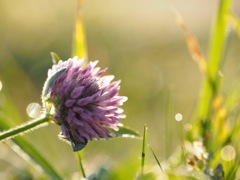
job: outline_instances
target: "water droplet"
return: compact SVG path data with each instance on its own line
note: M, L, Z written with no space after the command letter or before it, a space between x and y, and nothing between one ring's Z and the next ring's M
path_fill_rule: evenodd
M230 145L228 145L224 146L221 150L221 156L223 160L228 161L234 160L234 159L236 156L236 152L234 147Z
M183 117L181 113L177 113L175 116L175 120L180 122L181 120L182 122Z
M2 89L3 85L1 81L0 82L0 92Z
M32 118L36 118L40 116L41 114L42 107L37 103L30 103L27 107L26 111L27 111L28 116Z

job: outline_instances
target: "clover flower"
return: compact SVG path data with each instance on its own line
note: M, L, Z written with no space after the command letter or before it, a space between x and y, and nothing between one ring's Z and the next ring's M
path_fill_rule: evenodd
M46 113L53 114L54 120L57 124L61 126L61 131L60 136L65 139L71 142L74 151L80 150L87 145L88 140L97 139L107 139L115 135L111 129L117 130L119 125L121 124L119 119L125 117L121 108L119 108L127 99L127 97L119 96L118 93L120 89L119 85L120 81L116 81L112 82L114 76L111 75L107 76L103 76L106 70L106 69L101 70L100 68L95 67L99 61L90 62L84 67L85 61L86 60L75 57L69 59L66 61L60 61L51 68L48 72L48 76L43 89L42 98ZM54 108L54 113L48 109L48 104L52 104Z

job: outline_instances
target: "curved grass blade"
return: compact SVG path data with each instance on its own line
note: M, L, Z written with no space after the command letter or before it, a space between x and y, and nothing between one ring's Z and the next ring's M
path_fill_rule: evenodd
M53 179L59 180L62 179L58 173L55 170L49 163L38 151L38 150L29 143L23 138L19 136L12 139L11 141L16 145L23 151L20 151L25 153L24 156L26 156L27 155L31 161L40 166L47 175ZM9 129L9 126L4 122L7 122L1 115L0 118L0 130ZM23 156L23 154L17 153L21 156ZM24 159L26 159L25 157Z
M162 166L161 165L156 155L153 150L150 146L149 144L148 146L150 149L157 163L162 171L163 172Z

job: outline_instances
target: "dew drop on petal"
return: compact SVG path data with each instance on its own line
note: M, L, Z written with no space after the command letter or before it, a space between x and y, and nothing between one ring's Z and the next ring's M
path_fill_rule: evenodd
M223 160L228 161L234 160L236 156L236 151L234 147L230 145L228 145L224 146L221 150L221 156Z
M181 120L182 122L183 117L181 113L177 113L175 116L175 120L180 122Z
M37 103L30 103L27 107L26 111L27 111L28 116L32 118L36 118L40 116L41 114L41 110L42 110L41 106Z

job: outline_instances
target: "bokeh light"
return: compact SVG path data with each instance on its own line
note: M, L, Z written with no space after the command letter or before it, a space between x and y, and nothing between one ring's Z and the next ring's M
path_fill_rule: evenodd
M27 107L26 111L27 111L28 116L32 118L36 118L40 116L41 114L42 107L37 103L30 103Z
M234 147L230 145L228 145L224 146L221 150L221 156L223 160L227 161L231 161L235 159L236 155L236 151Z
M1 81L0 82L0 92L2 89L3 85Z
M181 120L182 122L183 117L184 116L180 113L177 113L175 116L175 120L180 122Z

